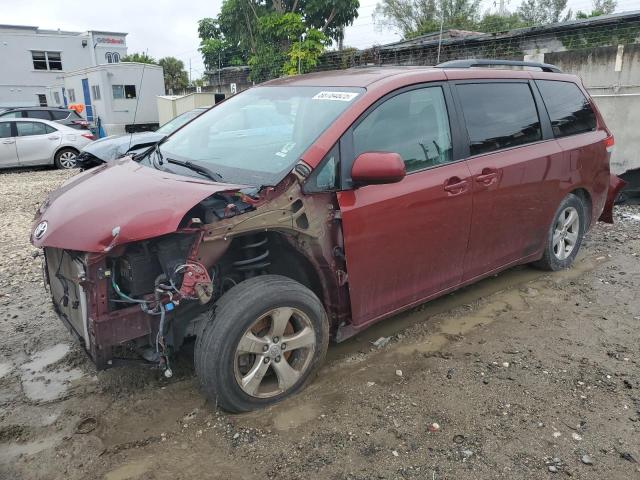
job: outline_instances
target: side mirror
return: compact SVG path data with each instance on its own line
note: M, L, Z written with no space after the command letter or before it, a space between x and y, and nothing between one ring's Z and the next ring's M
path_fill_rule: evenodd
M396 183L402 180L406 176L405 166L403 161L399 154L390 152L364 152L359 155L353 163L351 175L353 182L357 185L382 184Z

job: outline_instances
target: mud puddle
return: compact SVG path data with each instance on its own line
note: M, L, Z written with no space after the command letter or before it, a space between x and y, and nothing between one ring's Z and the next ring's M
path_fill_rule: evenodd
M457 338L465 335L475 329L488 326L500 319L502 315L516 317L531 309L528 300L542 296L552 298L550 290L554 290L554 284L565 282L581 276L606 261L606 257L583 257L571 269L555 273L550 283L546 272L527 267L514 269L498 277L492 277L441 299L430 302L409 312L380 323L354 340L330 347L328 356L332 358L321 371L318 378L301 394L258 414L246 414L238 417L241 424L248 426L257 424L264 428L272 428L279 431L292 431L322 417L326 412L340 404L346 394L334 388L341 383L335 377L349 377L351 382L363 385L367 388L379 384L392 384L401 381L396 371L396 366L401 364L410 371L414 363L421 363L423 356L440 351ZM430 325L434 329L429 333L418 334L415 340L404 334L403 341L367 355L365 364L347 357L359 351L368 351L372 349L371 341L382 336L391 336L428 322L431 317L435 317ZM465 305L469 310L446 316L442 315ZM471 305L482 299L486 301L472 310Z
M416 324L427 321L431 317L477 301L503 291L516 288L547 276L550 272L539 270L529 266L518 266L485 279L444 296L431 301L391 318L383 320L353 337L339 344L331 345L327 354L327 363L340 360L359 351L367 350L371 347L371 343L381 337L390 337ZM581 253L573 266L568 270L553 273L553 278L559 281L575 278L594 269L608 258L604 256L591 256ZM482 319L477 323L486 323L486 319ZM474 322L468 318L464 321ZM442 344L447 342L438 341Z
M47 369L62 360L70 352L70 345L61 343L32 355L31 360L20 367L22 371L21 377L22 389L26 397L33 402L47 402L59 399L65 396L72 385L74 381L80 380L84 375L83 371L77 368L69 370L57 369Z

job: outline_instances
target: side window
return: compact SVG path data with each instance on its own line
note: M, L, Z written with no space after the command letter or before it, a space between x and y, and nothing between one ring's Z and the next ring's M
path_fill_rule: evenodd
M60 120L67 119L69 116L70 110L66 111L62 110L51 111L54 120Z
M19 137L39 135L43 135L47 133L47 127L44 123L38 122L16 122L17 129L17 133Z
M461 102L470 143L470 151L471 155L481 154L542 140L541 127L534 99L528 83L479 83L477 84L460 84L456 86Z
M305 193L321 192L335 190L338 186L339 160L340 156L339 141L329 152L320 163L319 168L315 169L309 179L305 184L304 189Z
M7 138L12 137L11 126L11 122L0 122L0 138Z
M29 110L24 113L26 113L26 117L31 118L35 118L47 120L51 120L51 117L49 111L45 110Z
M562 137L592 131L596 129L596 119L595 114L589 102L577 85L573 83L569 82L546 80L535 80L539 89L551 120L553 132L556 137Z
M353 131L355 155L368 151L381 151L398 153L404 160L407 172L415 171L452 161L452 144L448 114L442 87L427 87L401 93L385 101L366 117Z
M8 112L1 115L1 117L6 118L23 118L22 111L10 111L12 112Z

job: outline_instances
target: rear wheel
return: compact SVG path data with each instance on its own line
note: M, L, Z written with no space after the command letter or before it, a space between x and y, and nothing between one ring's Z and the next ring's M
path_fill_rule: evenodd
M567 268L572 264L581 246L586 224L585 206L581 198L570 193L562 201L557 211L548 234L543 257L533 265L546 270L556 271Z
M76 160L78 153L75 149L69 148L64 148L57 152L54 159L56 167L60 169L69 169L76 168Z
M322 304L315 294L299 283L285 277L273 275L266 275L249 279L232 288L217 302L213 318L197 340L195 352L195 367L201 385L209 400L232 412L242 412L254 410L277 402L299 391L317 371L323 360L328 346L329 332L328 320Z

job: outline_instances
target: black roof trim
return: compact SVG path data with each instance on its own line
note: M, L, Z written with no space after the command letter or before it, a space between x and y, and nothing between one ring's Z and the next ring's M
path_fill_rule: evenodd
M469 68L481 66L516 66L540 68L543 72L558 73L563 73L557 66L549 64L536 62L520 61L493 59L464 59L462 60L454 60L438 64L436 67L441 68Z

